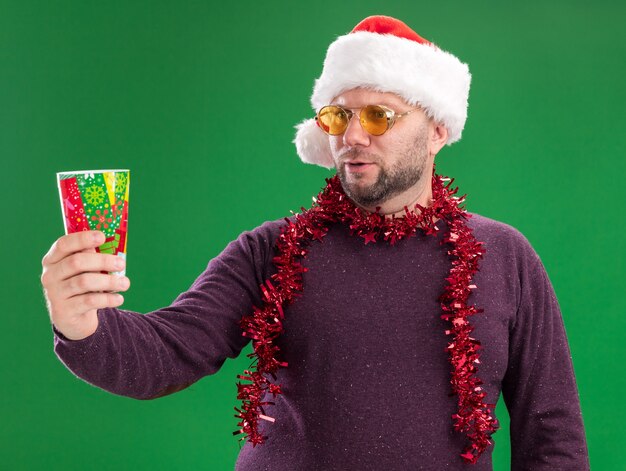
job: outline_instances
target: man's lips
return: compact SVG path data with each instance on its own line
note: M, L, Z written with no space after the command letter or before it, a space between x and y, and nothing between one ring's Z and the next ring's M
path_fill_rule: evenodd
M370 168L375 164L370 162L356 161L347 161L344 165L348 171L356 172L359 171L363 171Z
M355 159L353 160L347 160L343 163L346 164L370 164L374 162L364 161L359 159Z

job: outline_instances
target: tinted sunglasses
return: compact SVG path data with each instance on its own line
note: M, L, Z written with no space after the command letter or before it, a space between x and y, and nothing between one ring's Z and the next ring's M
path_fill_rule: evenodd
M368 105L360 109L359 118L362 128L371 135L380 136L393 127L396 120L414 111L414 109L399 114L392 110L382 105ZM315 119L319 127L326 133L334 136L343 134L346 130L352 117L355 113L350 110L337 105L329 105L321 108L318 112Z

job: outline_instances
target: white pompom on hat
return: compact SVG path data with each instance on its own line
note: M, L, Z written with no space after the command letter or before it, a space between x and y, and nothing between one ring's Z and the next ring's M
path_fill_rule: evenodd
M386 16L370 16L362 21L348 34L339 37L329 46L321 75L315 82L311 103L315 112L342 93L355 88L366 88L381 92L392 92L403 98L409 105L422 107L429 116L446 127L448 131L447 146L457 141L461 138L467 115L468 98L471 78L468 66L453 55L442 50L433 43L423 38L399 20ZM296 126L297 132L294 141L299 156L303 162L330 168L334 167L328 136L317 125L315 119L307 119Z

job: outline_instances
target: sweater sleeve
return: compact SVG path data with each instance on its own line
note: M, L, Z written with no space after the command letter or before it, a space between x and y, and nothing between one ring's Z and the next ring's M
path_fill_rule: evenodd
M99 309L97 313L99 322L97 330L87 338L75 341L67 339L53 324L55 354L74 375L95 386L115 394L141 399L152 399L180 391L205 376L217 372L227 358L236 358L250 340L243 336L238 322L243 316L251 314L253 305L260 306L262 301L259 286L269 274L276 225L268 222L253 231L246 231L228 245L217 257L213 258L187 291L179 295L171 305L146 314L112 308Z
M523 261L520 275L521 291L515 324L510 333L509 362L502 386L503 398L510 414L511 466L512 471L531 470L589 470L588 453L578 393L569 346L559 305L552 286L541 260L535 255Z

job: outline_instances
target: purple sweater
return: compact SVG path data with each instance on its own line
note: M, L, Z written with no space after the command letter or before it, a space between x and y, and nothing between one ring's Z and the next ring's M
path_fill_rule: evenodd
M440 243L446 224L440 220L438 236L417 235L392 246L385 242L365 245L362 238L352 237L344 224L334 224L322 242L313 241L304 262L304 293L285 309L285 330L278 342L288 367L280 369L277 380L284 391L265 412L277 422L260 421L260 430L269 437L266 443L254 447L247 441L239 453L236 471L281 470L492 470L492 444L475 465L464 464L459 455L467 442L464 434L453 431L451 415L457 411L456 396L451 396L450 366L445 349L451 337L444 334L450 323L441 319L438 299L451 263ZM482 345L478 377L484 380L485 402L496 404L501 391L510 415L512 470L589 470L587 446L570 352L559 306L544 266L524 235L510 226L473 213L469 222L477 239L484 242L486 251L474 280L477 287L468 300L485 311L469 318L475 327L473 335ZM281 218L244 232L213 259L197 280L168 307L145 314L111 308L98 310L99 326L95 333L79 342L66 339L53 325L55 354L77 377L114 394L148 400L173 393L219 370L226 358L236 358L250 340L242 336L237 321L262 304L259 285L277 270L272 262L274 243L285 221Z

